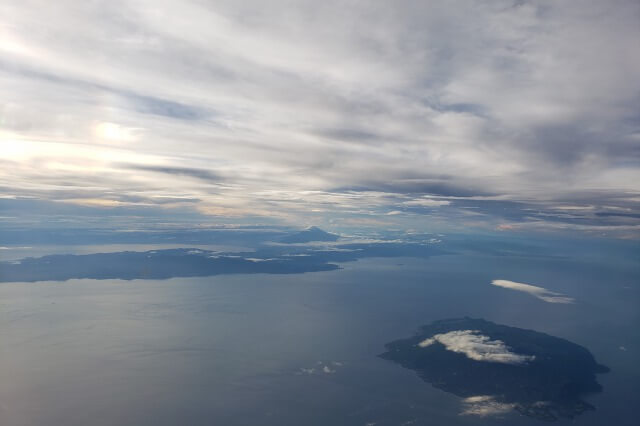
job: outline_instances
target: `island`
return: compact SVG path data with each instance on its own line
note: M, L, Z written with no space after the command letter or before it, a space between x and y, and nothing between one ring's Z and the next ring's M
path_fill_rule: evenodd
M609 371L607 367L597 363L591 353L585 348L567 340L535 331L501 325L485 320L464 317L437 321L423 327L412 337L394 341L385 345L387 351L379 356L416 372L420 378L437 388L461 397L466 405L466 412L472 414L502 413L514 409L524 415L546 421L551 421L561 418L572 418L588 410L595 410L594 406L581 399L587 394L602 391L602 387L596 380L596 374Z
M364 258L377 257L411 257L426 258L447 253L430 244L386 242L378 242L352 243L325 246L311 245L267 245L258 247L255 251L239 252L224 252L195 248L162 249L140 252L129 251L102 253L78 254L58 254L39 257L29 257L14 261L0 261L0 282L64 281L71 279L120 279L124 280L145 279L166 279L176 277L200 277L224 274L295 274L338 270L341 262L349 262Z

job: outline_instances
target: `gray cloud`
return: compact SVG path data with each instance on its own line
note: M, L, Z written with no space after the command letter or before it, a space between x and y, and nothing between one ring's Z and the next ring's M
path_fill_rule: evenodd
M503 229L562 229L639 235L640 123L636 108L640 101L640 59L636 53L640 5L634 0L618 0L612 4L589 0L576 3L523 1L375 2L345 4L341 2L262 2L145 0L93 3L30 1L1 5L2 14L10 24L0 29L1 140L5 162L0 174L11 195L50 198L59 189L85 193L197 199L208 214L275 215L287 221L307 221L311 210L321 217L379 221L397 226L413 226L411 215L427 215L434 220L444 212L463 226L499 227ZM441 214L426 206L402 204L423 196L443 196ZM560 210L562 205L591 206L591 210ZM155 177L132 174L136 168Z
M97 102L101 101L105 95L111 95L121 98L118 107L127 108L140 113L157 115L170 118L189 120L208 118L212 113L202 108L148 95L140 94L133 90L88 80L50 73L25 66L19 63L12 63L0 60L0 70L24 78L28 78L32 80L39 80L59 86L65 86L72 89L83 91Z
M129 169L136 170L166 174L170 175L191 177L208 181L218 182L223 180L223 178L217 174L209 170L196 168L185 167L163 166L135 165L125 165L124 167Z

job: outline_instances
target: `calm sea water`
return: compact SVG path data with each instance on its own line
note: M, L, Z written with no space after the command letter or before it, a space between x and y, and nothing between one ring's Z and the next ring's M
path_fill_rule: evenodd
M499 256L471 253L440 256L429 259L370 259L344 264L342 270L294 275L237 275L155 281L88 280L0 284L0 424L16 426L51 425L372 425L431 424L440 425L505 424L531 425L542 423L513 413L497 417L463 416L461 400L421 381L414 373L377 357L391 340L410 336L420 325L439 319L464 316L479 317L506 325L533 329L564 338L586 347L612 372L598 376L605 392L586 398L598 408L573 420L581 425L637 425L636 404L640 391L640 366L637 362L640 349L640 274L638 263L604 256L595 258ZM491 279L506 279L539 285L575 298L571 305L545 303L526 294L490 286Z

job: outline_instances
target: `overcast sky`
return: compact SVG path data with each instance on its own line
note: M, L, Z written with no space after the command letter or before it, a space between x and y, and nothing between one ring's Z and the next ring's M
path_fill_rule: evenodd
M177 215L188 211L216 221L269 220L287 224L344 224L398 228L437 227L446 224L504 230L566 229L637 238L640 227L640 4L635 1L226 1L144 0L134 1L0 0L0 192L7 212L26 199L80 206L100 214L141 207Z

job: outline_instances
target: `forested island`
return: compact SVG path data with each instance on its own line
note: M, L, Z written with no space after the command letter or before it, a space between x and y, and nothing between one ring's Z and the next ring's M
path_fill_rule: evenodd
M608 372L608 368L597 363L591 353L585 348L569 341L535 331L501 325L481 319L462 318L437 321L429 325L423 326L415 336L385 344L387 351L379 356L415 371L423 380L442 390L456 395L471 403L485 403L486 412L514 409L524 415L547 421L552 421L562 417L571 419L585 411L596 409L582 398L587 394L602 391L602 387L596 380L596 373Z

